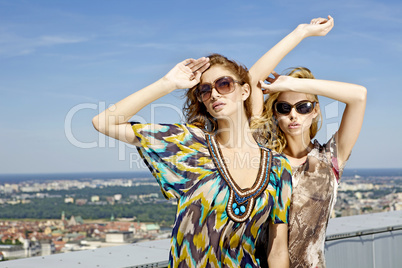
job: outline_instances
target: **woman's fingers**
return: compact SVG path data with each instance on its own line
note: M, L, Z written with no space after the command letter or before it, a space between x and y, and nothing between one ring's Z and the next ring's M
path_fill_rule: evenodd
M261 80L259 81L260 83L260 87L263 89L269 89L271 86L271 84L268 84Z
M310 23L311 24L321 24L326 22L328 20L324 18L314 18L316 19L312 19Z
M260 85L261 88L263 93L265 94L269 94L271 92L270 87L271 86L265 83L263 83L265 82L261 80L259 81Z
M186 66L190 68L192 72L194 72L198 70L204 66L208 61L209 63L209 58L204 57L200 58L196 60L195 60Z
M194 61L189 64L190 66L190 72L192 73L190 77L191 80L195 79L198 81L199 81L201 76L204 71L208 69L210 65L209 60L209 58L207 58L203 57Z
M334 21L332 17L330 16L328 16L328 20L327 20L323 23L321 24L326 25L323 27L325 27L323 31L324 31L325 34L329 32L333 27L334 25Z
M194 62L195 60L191 58L187 59L181 62L180 64L184 64L183 65L188 67L191 68L194 64Z
M328 16L328 21L331 25L332 28L334 24L334 20L329 14Z
M280 75L274 71L271 72L271 74L275 77L268 77L266 80L270 82L272 82L278 79L279 76L280 78Z
M178 64L178 70L179 70L188 77L189 80L193 80L197 77L198 73L202 74L209 66L209 58L203 57L198 59L194 59L190 58L183 61Z
M192 69L193 72L197 71L204 72L209 66L209 58L204 58L206 57L199 59L195 65Z
M280 75L274 71L271 72L271 74L275 77L268 77L267 76L266 81L272 84L273 83L280 77Z
M202 73L208 69L210 65L209 60L209 58L207 61L203 62L203 64L199 66L199 69L194 72L194 77L197 81L198 82L199 82L201 77Z
M332 29L334 25L334 21L332 17L330 16L327 17L329 18L316 18L311 21L310 25L312 25L310 29L313 36L324 36Z
M328 18L323 18L321 17L312 19L310 23L311 24L324 24L330 21L332 24L333 22L333 18L329 15L328 14Z
M200 67L197 71L201 73L202 73L208 69L210 65L209 61L206 62L201 66Z
M327 25L332 27L334 23L334 20L333 19L329 14L327 19L323 18L321 18L319 19L319 23L317 24L329 24Z

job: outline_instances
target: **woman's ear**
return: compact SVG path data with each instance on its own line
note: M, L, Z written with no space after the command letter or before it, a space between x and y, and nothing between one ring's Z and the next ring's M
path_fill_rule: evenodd
M242 99L243 101L247 100L248 96L249 97L251 93L250 87L248 83L244 83L246 84L242 85Z

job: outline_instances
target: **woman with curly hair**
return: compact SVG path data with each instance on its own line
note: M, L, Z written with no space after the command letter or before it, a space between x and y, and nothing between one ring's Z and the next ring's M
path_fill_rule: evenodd
M282 75L272 72L273 76L267 79L268 83L260 82L264 93L270 94L264 105L259 123L255 121L254 127L259 128L261 144L286 156L292 167L292 179L293 189L289 220L289 245L290 267L325 267L324 251L325 235L328 221L336 201L337 189L344 167L361 130L365 111L366 99L366 90L363 86L347 83L314 79L313 75L309 69L300 67L292 70L286 75ZM313 140L318 130L321 114L318 95L327 97L346 104L339 129L325 144L321 145L317 140ZM329 17L329 20L319 18L312 21L313 25L327 24L333 18ZM259 60L257 68L263 73L264 61ZM255 102L261 104L262 100L258 98ZM255 108L262 110L262 105Z
M206 58L188 59L179 63L161 79L127 97L93 118L94 127L106 135L137 146L138 151L159 183L163 194L168 198L176 198L178 203L175 223L173 228L169 258L169 267L260 267L260 261L255 255L257 239L264 224L268 223L270 236L267 260L271 267L289 267L289 260L287 242L287 225L291 191L291 180L290 165L285 158L265 147L259 146L253 137L249 124L251 113L249 101L252 88L246 68L218 54L214 54ZM174 90L188 88L185 110L187 124L149 124L129 123L130 118L147 105Z

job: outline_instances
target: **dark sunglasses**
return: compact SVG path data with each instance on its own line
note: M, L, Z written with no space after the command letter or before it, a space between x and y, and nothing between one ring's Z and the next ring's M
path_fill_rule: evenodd
M234 91L235 87L234 88L234 83L237 83L242 84L242 82L233 79L233 78L229 76L225 76L217 79L211 84L212 83L205 83L199 84L195 92L196 98L197 96L198 101L203 102L208 101L206 100L210 99L212 93L212 89L215 88L216 89L218 93L223 95L228 94Z
M315 102L307 101L308 100L303 100L292 105L287 102L281 101L282 102L277 102L274 104L275 110L278 114L284 115L288 115L294 106L298 114L308 114L312 112L315 106Z

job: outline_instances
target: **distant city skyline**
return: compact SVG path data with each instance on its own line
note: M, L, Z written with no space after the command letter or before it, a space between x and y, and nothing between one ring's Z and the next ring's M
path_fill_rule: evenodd
M285 0L280 2L262 1L245 2L236 0L231 2L147 1L46 1L0 0L0 97L2 101L0 108L0 173L121 172L147 170L133 147L110 139L96 132L91 123L92 117L113 103L159 79L178 62L188 58L196 58L216 52L238 61L250 68L258 58L301 23L308 23L314 17L334 16L335 28L325 37L312 37L305 40L280 63L276 70L279 74L289 67L307 66L317 78L361 84L367 88L368 98L365 119L361 134L345 168L402 168L402 144L400 140L402 108L400 104L402 77L400 73L402 62L402 3L398 1L339 1L335 3ZM182 121L183 91L177 91L144 108L133 120L146 122L173 123ZM316 138L322 143L335 132L340 123L344 105L325 98L320 98L324 120L322 129Z

